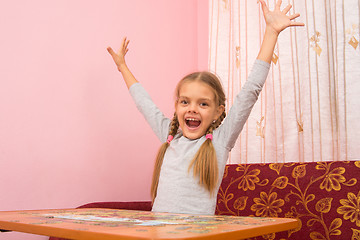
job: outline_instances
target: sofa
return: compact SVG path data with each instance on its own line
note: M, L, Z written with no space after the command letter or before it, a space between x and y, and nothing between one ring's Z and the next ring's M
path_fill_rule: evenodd
M319 240L347 240L360 239L360 161L336 161L332 162L290 163L280 163L227 165L224 174L217 198L216 215L254 216L259 217L274 217L297 218L300 223L298 228L289 231L270 234L252 239L260 240L265 239L274 240L302 240L306 239ZM99 202L82 205L78 208L109 208L116 209L151 210L151 201L141 201L139 202ZM50 240L58 240L60 239L51 237Z

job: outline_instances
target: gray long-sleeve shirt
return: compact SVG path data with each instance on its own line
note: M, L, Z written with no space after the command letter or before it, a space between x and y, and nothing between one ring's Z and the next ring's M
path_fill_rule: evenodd
M216 194L210 195L209 191L199 184L199 179L194 177L192 169L188 172L189 165L202 144L206 140L205 136L195 139L189 139L183 136L180 130L172 141L165 154L161 169L156 199L155 199L152 211L159 212L185 213L194 214L214 214L216 205ZM213 144L216 151L219 173L219 179L216 188L214 192L217 193L221 182L229 152L231 151L242 129L248 118L252 108L256 101L266 80L270 65L264 61L256 60L248 79L237 96L227 116L220 127L214 130L213 135ZM137 107L143 115L161 142L166 142L171 121L169 118L166 118L153 102L148 94L140 84L136 83L131 86L129 91L134 100Z

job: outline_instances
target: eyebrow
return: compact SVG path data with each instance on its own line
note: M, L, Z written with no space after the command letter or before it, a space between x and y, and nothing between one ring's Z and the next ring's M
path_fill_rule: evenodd
M197 100L204 101L213 101L209 98L201 98ZM181 98L189 99L189 97L185 96L179 96L179 100Z

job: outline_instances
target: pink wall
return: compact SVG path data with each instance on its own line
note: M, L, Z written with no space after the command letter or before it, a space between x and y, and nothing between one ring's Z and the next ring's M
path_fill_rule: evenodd
M122 80L106 50L107 45L117 49L124 35L131 40L127 61L133 72L142 83L165 114L171 117L173 110L173 91L177 81L185 74L195 70L207 68L208 0L158 0L152 1L132 0L74 1L22 0L3 2L0 11L0 167L0 210L68 208L95 201L149 200L149 189L154 156L160 144L135 107ZM0 239L24 239L23 234L11 233L2 233Z

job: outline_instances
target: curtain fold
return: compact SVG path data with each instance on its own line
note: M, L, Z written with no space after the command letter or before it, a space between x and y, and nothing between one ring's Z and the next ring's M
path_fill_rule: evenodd
M283 0L282 9L289 3L293 6L290 13L300 12L299 21L305 22L305 27L287 28L280 35L273 56L269 74L263 90L229 158L229 163L304 162L338 160L354 160L360 158L360 145L357 137L360 133L360 58L359 35L360 21L359 14L360 0L325 0L321 1L311 0ZM210 0L209 70L214 72L221 78L227 97L227 109L232 105L234 98L244 84L259 51L266 24L263 18L260 3L254 0ZM276 1L267 1L269 9L273 9Z

